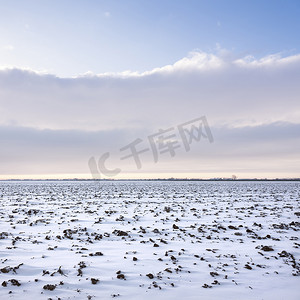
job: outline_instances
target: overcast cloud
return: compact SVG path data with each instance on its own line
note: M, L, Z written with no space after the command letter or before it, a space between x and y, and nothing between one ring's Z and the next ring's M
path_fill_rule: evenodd
M89 73L73 78L60 78L53 75L18 69L0 69L0 110L1 114L0 131L2 144L1 151L1 175L38 173L49 174L71 173L78 174L88 174L87 162L90 156L98 157L105 152L113 153L111 162L116 166L121 166L119 148L128 144L137 138L147 139L147 135L192 120L205 114L214 136L214 143L199 142L188 154L181 150L174 158L168 159L166 154L157 165L151 162L151 157L146 158L142 172L166 172L174 170L178 173L188 170L201 171L201 166L213 174L218 169L230 176L233 169L244 174L252 173L249 158L255 158L252 162L259 170L270 169L268 160L263 157L271 157L276 162L281 173L296 176L299 169L300 105L300 55L285 57L274 55L258 60L252 57L234 58L227 51L220 51L218 55L199 52L195 52L173 64L142 73L131 72L96 74ZM136 166L132 165L127 171L133 172ZM196 167L197 158L203 164ZM227 157L220 163L220 157Z

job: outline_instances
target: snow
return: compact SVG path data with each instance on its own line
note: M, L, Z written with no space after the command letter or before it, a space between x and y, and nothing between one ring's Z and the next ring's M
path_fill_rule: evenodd
M1 209L0 214L0 299L154 299L300 299L300 255L299 251L300 209L299 204L300 182L245 182L125 181L92 182L82 181L39 181L23 182L0 182ZM53 290L43 289L52 286Z

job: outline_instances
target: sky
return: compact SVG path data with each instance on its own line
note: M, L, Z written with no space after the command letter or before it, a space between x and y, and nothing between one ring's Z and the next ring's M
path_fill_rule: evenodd
M0 179L23 178L202 178L230 177L234 174L239 178L279 178L300 177L300 38L300 1L176 1L21 1L0 1L0 139Z

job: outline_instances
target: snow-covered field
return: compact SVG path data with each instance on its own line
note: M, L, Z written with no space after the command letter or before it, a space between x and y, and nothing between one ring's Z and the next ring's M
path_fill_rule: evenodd
M111 182L37 182L0 182L1 209L0 214L0 299L173 299L300 299L300 242L299 238L300 222L300 182L135 182L131 181Z

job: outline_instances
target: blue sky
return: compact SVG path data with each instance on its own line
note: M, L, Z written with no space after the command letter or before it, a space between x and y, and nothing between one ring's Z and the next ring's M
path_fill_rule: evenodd
M300 84L300 1L278 0L262 1L132 1L128 0L116 1L0 1L0 179L15 178L92 178L88 162L93 157L94 169L101 171L101 156L109 152L108 169L123 169L118 178L192 177L196 178L229 177L233 174L245 178L300 177ZM173 136L166 141L180 143L174 156L167 152L161 154L156 163L150 150L142 155L142 169L137 169L133 159L123 160L120 149L139 139L139 150L149 147L149 136L171 128ZM214 138L212 143L203 137L187 152L178 128L182 125L205 115Z
M74 76L90 71L94 73L117 72L128 70L141 72L173 63L185 56L191 51L198 50L209 52L217 52L219 48L226 49L236 56L253 55L258 58L269 54L280 53L284 56L299 53L300 41L299 37L300 27L299 17L300 13L300 5L299 1L189 1L63 1L0 1L0 66L26 68L41 71L46 71L64 77Z

